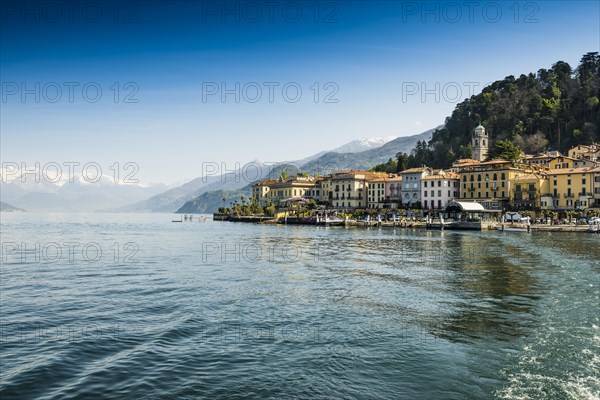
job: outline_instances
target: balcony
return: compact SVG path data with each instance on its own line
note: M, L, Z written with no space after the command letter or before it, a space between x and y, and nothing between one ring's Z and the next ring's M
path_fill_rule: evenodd
M577 195L582 196L587 196L591 197L591 193L586 192L584 193L585 192L581 192Z
M574 198L574 194L572 193L565 193L564 196L566 198Z
M542 194L541 197L545 197L560 198L560 195L558 194L548 193L544 193L546 194Z

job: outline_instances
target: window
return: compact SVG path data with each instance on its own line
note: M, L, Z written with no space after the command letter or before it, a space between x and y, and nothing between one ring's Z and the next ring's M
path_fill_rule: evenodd
M497 173L494 173L493 176L493 180L496 181L497 179Z
M463 175L463 182L466 182L467 180L467 176L465 175Z
M479 183L482 179L481 174L478 174L477 179L477 180Z
M431 190L431 197L434 197L434 190Z
M428 205L428 201L426 200L424 200L424 205L426 209Z
M567 185L571 185L571 179L568 179L567 181Z
M502 173L501 176L501 180L505 180L506 178L506 177L505 173Z
M441 191L442 190L438 190L438 197L441 197L442 196Z
M424 183L424 187L427 187L427 183L429 182L425 181Z
M438 187L441 187L441 181L438 181Z

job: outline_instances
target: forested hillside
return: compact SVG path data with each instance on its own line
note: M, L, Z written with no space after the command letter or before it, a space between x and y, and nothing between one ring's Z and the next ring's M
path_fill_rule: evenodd
M536 73L531 73L517 77L509 76L486 87L482 92L458 104L451 116L446 119L444 127L434 132L429 142L419 142L408 158L408 167L420 166L424 164L436 168L448 168L455 159L471 157L470 136L474 128L480 123L485 127L492 144L501 140L509 139L523 150L532 153L548 149L564 151L577 144L587 144L600 140L600 57L598 52L591 52L584 55L576 69L562 61L558 61L549 69L541 69Z

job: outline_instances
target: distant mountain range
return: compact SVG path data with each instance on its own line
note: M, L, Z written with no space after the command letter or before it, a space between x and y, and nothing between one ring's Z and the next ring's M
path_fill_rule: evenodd
M81 178L63 182L53 183L41 178L37 178L32 174L22 177L16 174L11 176L9 181L5 175L0 184L0 197L3 202L15 204L30 211L62 211L79 212L101 210L122 206L134 201L145 199L151 196L165 191L169 187L163 184L148 185L115 183L111 178L103 177L97 182L93 183L87 182Z
M390 158L394 158L397 153L402 152L409 153L415 146L418 141L428 141L434 131L443 126L439 126L417 135L402 137L391 140L387 138L359 139L337 148L336 150L346 150L359 149L355 152L341 152L335 151L323 152L296 162L290 162L288 166L282 164L269 170L265 169L271 177L278 177L284 167L289 176L297 171L296 165L300 165L300 170L313 175L317 172L320 176L336 171L348 169L369 169L378 164L386 161ZM219 207L228 206L231 201L239 200L242 195L249 199L251 195L251 182L239 182L235 185L230 183L214 192L206 186L196 191L194 195L176 208L170 208L179 213L209 213L217 211ZM155 202L159 199L163 200L170 195L168 191L149 200ZM177 201L171 201L173 206L184 197L179 196ZM140 202L140 206L146 205L148 202ZM161 209L156 211L169 211L168 209ZM225 203L221 200L224 198L228 199ZM384 143L377 147L376 143ZM218 184L211 187L216 188ZM144 211L155 211L150 209Z
M21 209L4 202L0 201L0 212L21 212L26 210Z
M222 176L199 177L177 187L169 187L164 184L145 185L115 183L108 177L102 177L97 183L90 183L80 178L70 182L51 183L42 179L36 182L33 175L29 174L22 179L18 174L11 175L8 182L5 175L0 184L0 198L3 202L17 205L30 211L66 211L75 212L98 211L133 212L173 212L180 209L185 205L184 212L214 212L220 207L229 205L230 200L224 205L223 198L234 200L242 195L250 197L251 184L255 181L269 177L278 178L284 168L289 176L303 170L313 175L316 171L321 175L341 169L368 169L395 156L399 152L410 152L418 140L429 140L433 130L429 130L418 135L397 138L387 137L361 138L350 142L330 151L323 151L302 159L268 166L256 160L252 163L255 167L250 175L238 171ZM185 204L193 199L193 206Z

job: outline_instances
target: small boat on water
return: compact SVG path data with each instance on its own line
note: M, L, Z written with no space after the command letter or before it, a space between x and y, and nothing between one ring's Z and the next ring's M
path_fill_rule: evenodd
M531 223L529 217L520 218L516 223L512 218L510 222L506 222L505 216L503 217L502 222L496 229L506 232L514 232L527 233L531 232Z
M588 231L592 233L600 233L600 218L596 217L595 217L591 219L589 223L589 229Z
M511 224L507 226L503 225L497 228L500 230L506 232L519 232L526 233L530 232L530 228L521 226L516 226Z
M327 215L323 216L317 215L316 220L316 225L321 226L341 226L345 225L345 220L341 218L340 218L336 215L330 216L326 214Z

